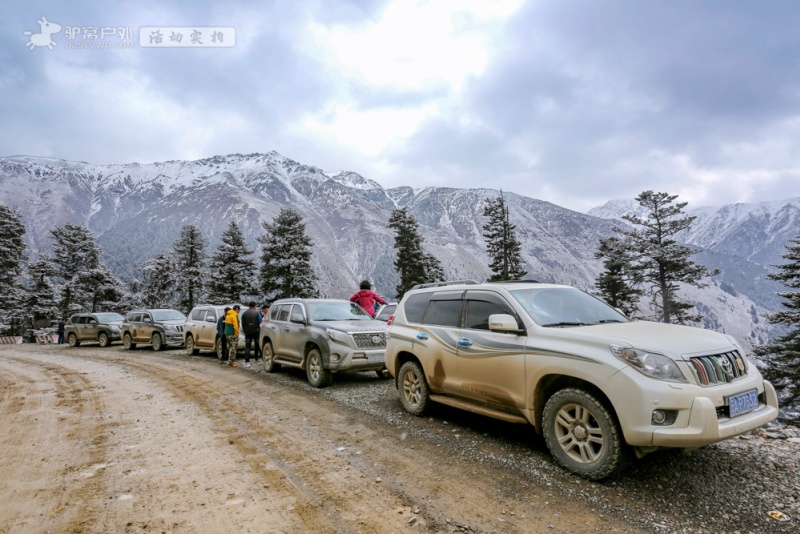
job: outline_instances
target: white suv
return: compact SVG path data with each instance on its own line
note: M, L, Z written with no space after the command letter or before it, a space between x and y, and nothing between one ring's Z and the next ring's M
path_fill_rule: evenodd
M632 447L639 456L662 447L695 448L747 432L777 418L778 406L775 390L746 359L743 349L732 337L708 330L669 324L630 320L601 301L577 289L567 286L532 282L470 283L427 286L406 293L390 321L385 363L396 382L404 409L419 416L435 401L510 422L531 424L542 434L555 460L569 471L594 481L604 478L621 469Z

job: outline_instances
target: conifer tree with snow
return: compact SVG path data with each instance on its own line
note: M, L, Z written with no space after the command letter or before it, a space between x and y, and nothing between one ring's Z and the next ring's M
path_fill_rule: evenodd
M482 227L484 231L483 236L486 242L487 252L491 260L490 266L492 273L488 281L496 281L519 280L527 274L523 267L523 262L521 256L521 245L516 235L516 225L510 223L509 210L501 189L500 195L494 199L486 199L483 215L489 219Z
M610 305L620 310L628 316L634 316L638 310L638 302L643 292L638 287L641 281L636 271L632 271L629 266L633 263L628 250L619 238L613 236L600 241L600 246L594 257L603 260L604 269L596 279L595 282L601 297Z
M91 312L104 311L116 308L124 293L124 286L100 259L101 249L97 243L95 234L82 225L66 224L51 230L51 235L54 240L53 253L53 264L56 280L61 280L61 298L59 304L61 314L65 316L78 311L87 310Z
M27 274L28 284L26 302L26 309L31 315L34 322L46 319L53 321L62 318L59 309L57 291L51 279L56 274L52 264L52 259L47 255L41 255L37 261L32 262L28 265Z
M231 220L228 227L221 236L221 242L216 251L211 257L209 263L209 271L214 274L209 280L209 298L212 302L225 303L240 302L243 294L253 293L257 282L257 269L255 261L251 257L255 251L247 247L238 224Z
M319 295L317 287L317 276L311 264L312 250L312 242L305 232L306 227L300 215L292 209L283 208L271 223L264 221L262 225L266 233L258 239L262 245L261 266L261 288L266 300L294 297L314 298Z
M768 365L764 375L775 385L780 394L783 407L792 407L787 412L800 412L800 233L786 245L786 253L781 256L788 262L776 266L778 271L767 276L771 279L781 282L788 290L777 293L783 301L784 309L769 315L768 319L770 323L785 327L785 333L766 346L757 348L757 353L763 356Z
M696 251L675 241L674 236L691 225L696 217L683 215L683 209L687 203L673 203L678 196L648 190L639 194L635 199L648 211L645 218L634 215L624 215L623 218L632 224L634 228L615 228L623 237L623 245L629 251L632 262L628 267L642 282L650 296L657 320L662 322L683 324L702 320L699 314L692 314L693 304L680 300L678 293L681 284L702 288L708 285L703 279L718 274L718 270L711 271L704 266L694 263L690 258Z
M4 205L0 205L0 332L10 335L21 335L26 314L24 307L25 292L22 282L23 265L26 259L26 249L25 240L26 228L18 212Z
M141 264L142 278L139 282L138 290L141 295L142 305L148 308L173 308L176 304L175 296L177 285L174 263L170 255L161 253L153 256Z
M173 245L173 259L175 267L178 296L178 306L188 313L198 303L202 300L207 283L206 257L206 242L200 230L195 225L186 225L182 227L180 237Z
M395 289L396 299L401 299L404 293L417 284L442 281L444 277L441 262L431 254L424 251L422 247L423 239L419 232L418 224L415 218L403 208L393 210L389 220L388 227L395 231L395 247L397 254L394 265L400 277L400 282Z

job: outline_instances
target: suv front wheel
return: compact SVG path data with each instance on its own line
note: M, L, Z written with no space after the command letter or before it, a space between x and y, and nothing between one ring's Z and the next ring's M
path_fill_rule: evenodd
M151 343L153 351L159 352L158 351L162 350L163 347L161 335L157 333L154 333L152 337Z
M308 382L312 387L319 388L323 388L329 386L333 380L333 374L328 370L324 368L322 355L318 348L315 348L310 350L307 357L306 368Z
M417 361L408 361L401 366L398 376L398 385L400 389L401 402L405 410L414 415L422 415L428 408L430 404L430 389L428 385L423 370Z
M605 405L589 392L574 388L566 388L554 393L546 403L543 414L543 434L549 450L558 463L568 471L590 480L600 480L613 474L625 464L627 450L618 424L614 415Z

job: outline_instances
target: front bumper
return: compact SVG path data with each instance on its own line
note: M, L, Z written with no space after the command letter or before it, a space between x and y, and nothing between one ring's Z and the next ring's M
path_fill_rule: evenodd
M184 341L183 332L165 332L165 338L164 343L168 345L183 345Z
M750 375L734 382L707 387L702 387L692 384L677 384L650 379L631 369L625 369L614 375L612 386L608 389L612 403L619 419L626 442L630 445L640 447L660 447L695 448L715 443L760 427L775 419L778 414L777 396L774 387L755 370L751 368ZM726 416L726 397L754 389L758 392L759 404L754 410L733 418ZM652 422L652 412L657 409L676 412L673 424L660 426Z
M354 349L338 343L331 343L329 347L330 351L330 356L326 366L327 369L337 372L378 370L385 368L385 349Z

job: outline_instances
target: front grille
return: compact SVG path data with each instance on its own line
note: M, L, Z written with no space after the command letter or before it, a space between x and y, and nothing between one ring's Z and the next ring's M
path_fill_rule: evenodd
M183 332L184 330L184 326L182 325L176 325L176 327L175 327L178 332Z
M699 384L704 385L712 385L732 382L746 375L746 363L742 355L737 350L727 352L713 355L696 356L689 359L690 365Z
M351 334L357 347L361 349L381 349L386 347L386 335L382 332L375 332L373 333L357 333Z

